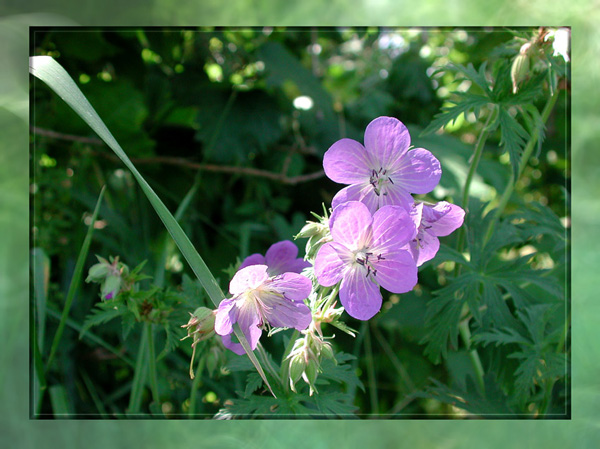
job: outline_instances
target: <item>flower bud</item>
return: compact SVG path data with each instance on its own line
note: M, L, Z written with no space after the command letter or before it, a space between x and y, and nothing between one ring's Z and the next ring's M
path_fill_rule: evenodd
M115 299L114 298L119 292L122 282L120 274L112 274L107 276L102 284L101 291L101 295L102 299L107 300Z
M88 277L86 278L86 282L101 282L108 274L110 270L110 265L103 263L99 263L94 265L89 269L88 273Z
M198 307L191 316L187 324L180 327L187 328L188 333L187 337L193 336L194 340L193 345L214 335L214 328L216 311L205 307Z
M321 356L330 359L335 363L333 364L338 364L334 356L333 350L330 343L324 342L321 348Z
M312 222L308 221L307 223L294 238L296 239L301 238L308 238L313 236L321 232L322 225L318 224L320 223Z
M289 373L290 387L292 391L296 392L295 387L295 383L301 378L304 371L307 365L303 353L299 353L290 359Z
M302 375L303 379L308 383L310 388L309 395L311 395L316 392L315 383L318 373L318 362L310 358Z
M516 56L513 62L511 69L511 77L513 89L513 94L516 94L518 90L518 84L522 82L529 75L530 65L530 58L528 52L531 46L531 43L526 43L521 47L519 55Z

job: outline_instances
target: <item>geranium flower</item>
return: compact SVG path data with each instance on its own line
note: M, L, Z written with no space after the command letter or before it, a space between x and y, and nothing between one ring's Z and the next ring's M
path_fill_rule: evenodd
M221 335L225 346L237 354L242 356L245 352L241 344L232 341L233 324L237 322L253 350L255 349L263 329L269 326L293 328L303 330L308 327L312 319L310 310L302 301L311 294L312 286L310 279L296 273L286 273L273 277L269 277L267 265L251 265L238 271L230 282L229 289L232 298L222 300L218 308L215 321L215 332Z
M301 258L297 258L298 250L297 245L288 240L275 243L269 248L264 256L258 253L253 254L245 258L238 270L253 265L267 265L267 271L270 276L274 276L288 272L297 273L301 273L304 268L310 266L310 263Z
M364 146L355 140L345 138L338 141L331 146L324 155L324 169L327 176L333 181L349 185L338 192L332 200L332 208L347 201L360 201L366 204L372 213L386 205L400 205L409 210L414 201L410 194L422 194L430 192L439 182L441 175L440 163L428 150L421 148L409 150L411 142L409 132L402 122L392 117L378 117L365 128Z
M320 285L330 287L341 281L339 293L340 301L350 316L362 320L368 320L380 310L382 302L380 286L393 293L404 293L410 291L417 284L417 268L412 256L405 246L416 236L416 229L411 218L406 210L399 206L384 206L372 215L365 204L354 200L337 206L330 217L330 228L333 241L326 243L319 249L314 263L315 274Z
M417 236L409 243L407 247L412 253L418 267L435 256L440 247L440 243L438 237L449 235L463 224L465 212L461 207L444 201L433 205L429 205L422 203L414 204L410 214L417 229Z

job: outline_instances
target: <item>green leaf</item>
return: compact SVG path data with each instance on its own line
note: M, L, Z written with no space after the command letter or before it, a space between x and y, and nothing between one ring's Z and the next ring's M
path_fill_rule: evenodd
M150 202L173 238L192 269L204 287L216 308L225 296L214 277L177 221L132 163L88 101L63 67L52 58L47 56L30 57L30 73L46 83L99 135L131 171ZM234 331L246 353L272 393L270 385L265 377L263 369L238 325L234 325Z
M113 319L118 317L127 312L127 308L120 304L116 304L112 301L109 302L101 303L95 308L92 311L86 318L82 327L79 339L83 338L87 330L94 326L105 323Z
M485 106L490 102L489 98L480 95L458 92L454 94L459 97L453 101L454 105L442 107L441 112L435 115L435 116L431 123L424 129L420 135L423 136L434 132L450 123L454 123L461 115L466 114L472 110L477 117L481 108Z
M521 161L522 152L526 143L529 138L529 134L508 111L505 107L498 107L498 114L495 125L499 125L501 135L500 146L508 152L515 179L516 179Z

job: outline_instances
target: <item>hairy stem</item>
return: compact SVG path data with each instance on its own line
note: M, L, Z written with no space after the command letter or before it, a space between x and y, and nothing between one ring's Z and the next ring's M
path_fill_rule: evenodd
M198 392L200 385L201 374L204 367L205 361L205 357L201 357L198 361L197 367L194 379L192 385L190 395L190 400L188 412L188 418L192 419L196 412L196 407Z

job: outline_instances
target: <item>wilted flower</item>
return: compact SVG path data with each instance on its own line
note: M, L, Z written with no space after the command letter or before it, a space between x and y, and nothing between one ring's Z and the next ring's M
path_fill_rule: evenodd
M410 291L417 284L417 268L412 256L405 246L416 237L416 228L409 214L402 206L384 206L372 215L367 206L360 202L351 201L335 207L330 219L332 242L325 243L318 252L315 261L315 274L319 283L324 286L332 286L341 281L339 293L340 300L345 309L352 317L362 320L368 320L380 310L382 302L380 286L393 293L404 293Z
M254 350L262 333L262 329L268 326L277 327L294 328L301 331L308 327L312 319L310 309L302 302L311 293L312 285L309 279L299 274L288 272L273 277L269 276L267 265L250 265L238 271L230 282L229 291L233 298L222 300L217 311L215 326L215 332L222 336L224 345L240 356L245 353L241 344L232 342L233 324L237 322L249 343Z
M414 201L410 194L424 194L430 192L439 182L441 175L440 163L429 150L421 148L409 150L411 142L409 132L403 123L393 117L378 117L365 128L364 146L355 140L344 138L335 143L325 152L323 165L326 175L335 182L349 185L337 193L332 201L332 208L347 201L362 201L373 214L377 209L386 205L399 205L409 209Z
M417 229L417 235L407 246L413 255L415 261L418 267L435 256L440 247L440 243L437 237L447 236L460 227L463 223L465 212L461 207L444 201L431 205L421 203L415 204L410 213L412 219Z
M267 271L270 276L274 276L288 272L297 273L301 273L304 268L310 266L310 263L301 258L297 258L298 252L297 246L289 240L285 240L274 244L269 248L264 256L258 253L253 254L245 258L238 270L240 270L248 266L255 265L265 265L268 267Z

